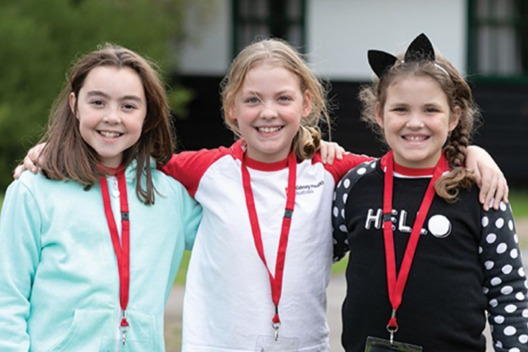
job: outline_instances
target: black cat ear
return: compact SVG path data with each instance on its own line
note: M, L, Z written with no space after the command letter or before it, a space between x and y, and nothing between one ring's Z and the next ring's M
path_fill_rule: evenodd
M391 54L382 51L374 50L368 50L368 61L372 69L376 75L380 78L399 60Z
M422 33L413 40L407 49L403 60L407 62L412 61L417 61L426 60L435 61L435 54L434 49L432 44L426 35Z

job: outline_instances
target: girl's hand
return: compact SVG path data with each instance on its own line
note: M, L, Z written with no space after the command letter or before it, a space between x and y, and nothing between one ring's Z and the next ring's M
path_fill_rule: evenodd
M45 157L44 155L41 155L42 151L45 147L45 143L42 143L35 146L29 150L27 154L22 163L17 166L14 171L13 178L17 180L25 169L37 174L38 168L42 163Z
M479 200L483 205L484 210L488 211L491 205L497 211L501 202L501 201L507 203L509 190L506 179L498 166L489 153L477 146L471 146L467 148L466 166L467 168L473 170L476 177L477 184L480 188Z
M327 164L332 165L335 159L342 160L344 155L345 151L340 145L334 142L320 141L320 153L323 164Z

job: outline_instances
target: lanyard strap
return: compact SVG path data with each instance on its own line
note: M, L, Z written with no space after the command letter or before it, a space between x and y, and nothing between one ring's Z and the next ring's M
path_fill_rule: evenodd
M400 269L399 274L396 273L396 264L392 223L393 173L394 162L392 149L386 156L386 170L384 178L383 221L383 228L385 248L387 279L389 298L392 308L392 313L387 328L392 335L398 328L396 317L396 313L401 303L403 293L413 260L417 245L424 222L435 194L434 185L437 179L442 175L444 171L449 170L449 166L444 156L442 155L434 170L432 178L428 186L418 212L403 258Z
M275 308L275 314L272 321L276 324L280 323L278 307L282 291L282 287L285 258L293 211L294 210L296 189L296 172L297 160L294 152L290 152L288 159L288 166L289 172L288 177L287 200L282 224L274 276L270 271L265 257L260 227L251 185L250 175L245 160L245 154L242 159L242 174L243 184L246 201L251 227L256 249L269 274L271 288L272 298Z
M130 268L130 227L125 172L122 168L117 173L117 178L120 197L121 223L122 225L121 244L115 220L113 215L107 181L105 177L100 178L100 182L105 214L110 232L110 234L117 260L120 286L120 304L122 312L122 319L120 325L123 328L129 326L126 316L126 309L128 304L129 296Z

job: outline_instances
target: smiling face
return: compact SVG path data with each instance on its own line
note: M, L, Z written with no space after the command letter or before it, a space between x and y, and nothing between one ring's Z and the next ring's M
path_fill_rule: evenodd
M246 140L248 157L261 162L275 162L286 158L291 148L292 142L300 127L301 119L307 117L312 110L311 96L307 91L302 92L299 76L284 68L267 64L262 64L250 70L246 75L239 93L229 109L228 119L237 126L241 135Z
M119 167L123 157L123 152L135 144L140 138L147 110L146 100L142 81L136 72L128 68L121 68L101 66L92 69L86 77L77 97L74 93L70 93L70 108L79 120L79 128L82 138L95 150L102 165L108 167Z
M395 160L398 164L411 168L427 168L434 167L440 158L443 146L449 133L457 126L461 112L458 106L451 112L446 95L437 82L428 76L418 76L410 75L397 80L387 87L385 103L383 107L376 105L376 119L383 131L386 142L393 151Z

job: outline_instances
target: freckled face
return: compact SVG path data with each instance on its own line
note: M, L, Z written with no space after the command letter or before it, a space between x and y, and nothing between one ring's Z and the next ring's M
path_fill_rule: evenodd
M300 78L290 71L284 68L267 64L263 64L252 69L246 74L241 90L229 110L229 120L238 125L239 130L247 145L247 155L252 159L264 162L273 162L285 159L291 150L292 142L300 127L301 119L309 116L312 108L311 96L308 91L302 92Z
M440 158L443 146L449 133L457 126L461 111L458 106L451 113L446 95L437 82L428 76L409 76L396 81L387 88L387 99L382 109L377 105L376 112L377 123L382 127L386 141L393 151L395 160L398 164L411 168L427 168L434 167Z
M96 152L102 165L109 167L118 167L122 160L123 152L135 144L140 138L147 109L146 99L142 82L138 74L131 69L101 66L92 69L85 79L84 83L77 97L74 93L70 93L70 107L79 120L79 127L81 136Z

